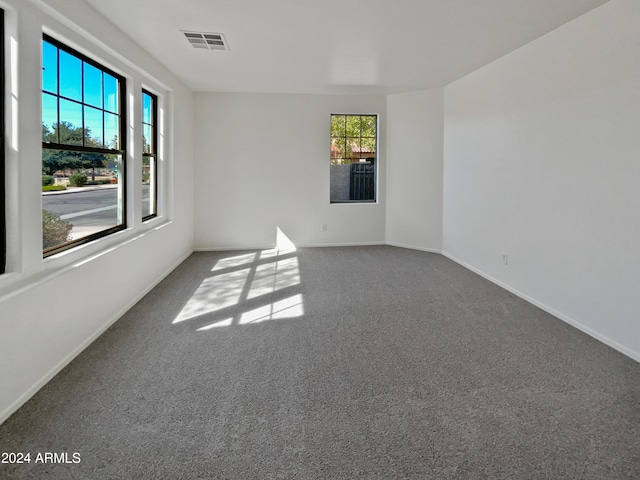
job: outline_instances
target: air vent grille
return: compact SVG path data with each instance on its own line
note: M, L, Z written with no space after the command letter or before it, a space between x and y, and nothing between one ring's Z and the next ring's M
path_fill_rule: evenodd
M188 31L182 31L188 41L194 48L214 50L229 50L228 45L223 34L219 33L198 32Z

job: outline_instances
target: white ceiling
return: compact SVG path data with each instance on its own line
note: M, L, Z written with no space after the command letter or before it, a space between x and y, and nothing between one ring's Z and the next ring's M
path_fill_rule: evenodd
M602 4L608 0L108 0L85 0L173 72L195 91L211 91L354 94L388 94L442 86L510 52ZM224 33L231 51L196 50L187 41L180 30Z

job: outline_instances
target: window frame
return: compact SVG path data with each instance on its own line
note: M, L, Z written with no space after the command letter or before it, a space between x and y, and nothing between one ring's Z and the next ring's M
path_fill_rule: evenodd
M142 157L144 166L144 157L149 158L149 162L153 159L153 196L152 203L153 209L150 208L151 213L141 218L143 223L158 216L158 96L146 89L142 87L141 97L143 100L141 111L142 111L142 126L151 125L152 135L150 140L149 138L150 152L144 152L144 132L143 135L143 148ZM151 99L152 103L151 120L152 124L148 124L144 122L144 95L148 95Z
M330 128L330 150L329 154L330 164L330 173L329 175L330 189L329 201L330 205L346 205L355 204L359 205L366 204L378 204L378 191L379 139L379 114L375 113L331 113L329 122ZM373 199L339 200L332 200L332 178L331 167L334 157L332 147L336 138L343 140L345 143L345 155L346 153L346 141L349 139L359 139L362 146L362 138L374 138L374 150L373 161L371 165L373 168ZM348 136L346 126L348 121L348 117L360 117L360 133L358 137ZM373 117L375 124L375 137L363 136L363 117ZM333 135L333 123L334 117L345 117L345 128L344 135L336 136ZM361 160L365 158L360 150L357 158ZM350 161L347 165L359 162ZM350 171L350 183L353 181ZM353 156L349 158L353 160Z
M4 9L0 8L0 275L6 273L7 247L7 229L6 222L7 218L6 211L6 141L5 104L5 88L6 84L5 71L5 20Z
M84 153L114 154L120 156L122 168L119 173L122 184L122 200L121 211L122 223L88 235L84 237L42 250L45 258L110 235L123 230L127 229L127 199L128 195L126 178L127 168L127 123L126 78L122 75L117 73L93 59L43 32L42 41L49 43L61 51L73 56L86 63L117 79L119 107L117 113L119 121L118 130L119 144L117 149L90 147L83 145L73 145L42 141L42 149L74 151ZM57 61L57 73L58 79L56 96L41 88L40 95L46 94L54 96L59 101L66 98L60 94L60 86L59 82L60 74L60 57L58 52ZM82 102L70 99L83 107L83 123L82 128L84 128L84 106L92 106L84 102L84 80L82 86ZM60 121L60 108L58 108L58 124ZM82 74L84 79L84 68Z

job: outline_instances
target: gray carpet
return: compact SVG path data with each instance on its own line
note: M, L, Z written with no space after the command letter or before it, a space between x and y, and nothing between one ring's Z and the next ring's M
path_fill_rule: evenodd
M601 479L640 478L640 365L553 317L439 255L383 246L377 247L303 249L277 256L272 252L195 253L0 427L0 452L80 452L80 464L0 465L0 478L75 479L121 479L420 478Z

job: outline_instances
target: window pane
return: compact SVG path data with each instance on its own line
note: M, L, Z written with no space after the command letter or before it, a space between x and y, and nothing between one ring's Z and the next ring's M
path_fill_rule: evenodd
M361 137L361 116L346 116L346 137Z
M104 85L104 109L112 112L117 113L118 111L118 87L116 78L108 74L104 73L103 75Z
M104 147L103 136L103 115L102 111L94 108L85 106L84 111L85 137L85 146L96 147Z
M375 160L375 156L376 154L375 150L376 138L361 138L361 158L366 159L372 162Z
M346 151L345 155L348 161L358 161L359 157L359 138L346 138Z
M156 161L154 157L143 156L142 167L142 216L143 218L156 213L155 202L155 180L156 176L155 171L155 167Z
M79 59L63 51L59 51L60 73L60 95L69 98L79 101L82 101L82 61Z
M332 163L341 163L345 155L345 151L344 138L331 138L331 159Z
M62 195L46 192L42 192L43 224L43 249L47 250L121 224L118 218L122 200L117 185L110 183L113 176L107 166L116 164L119 156L46 149L43 149L43 168L49 166L45 173L56 174L56 184L67 187L68 193ZM105 182L105 186L97 191L71 185L76 178L70 175L72 171L87 175L88 181Z
M376 116L362 116L362 137L371 137L376 138Z
M353 138L355 139L350 139L352 154L352 161L354 162L358 162L362 157L362 152L361 139L359 138Z
M84 63L84 103L100 108L102 108L103 95L102 90L102 71L89 64Z
M337 115L332 115L331 120L331 137L345 137L345 116Z
M57 48L51 44L43 41L42 48L43 48L42 57L42 88L46 91L57 94L57 87L58 83L57 78Z
M118 116L113 114L107 113L105 111L104 118L104 140L106 148L113 148L115 149L119 148L118 129Z
M153 152L152 147L152 140L153 142L152 133L152 127L149 125L143 125L143 153L151 153Z
M60 124L58 125L59 133L59 143L73 145L82 145L83 134L82 131L82 108L81 104L62 99L60 99Z
M56 132L56 126L58 119L58 112L57 97L44 93L42 95L42 125L43 123L42 141L58 143Z
M143 104L143 123L152 124L152 98L148 94L144 93L142 94Z

